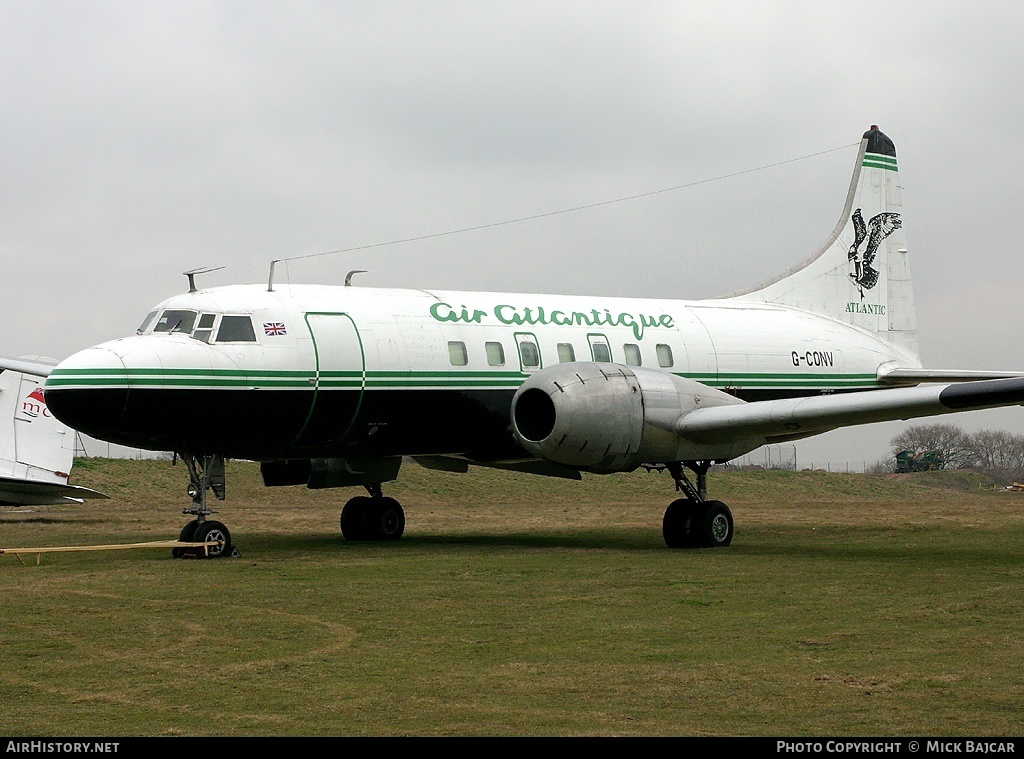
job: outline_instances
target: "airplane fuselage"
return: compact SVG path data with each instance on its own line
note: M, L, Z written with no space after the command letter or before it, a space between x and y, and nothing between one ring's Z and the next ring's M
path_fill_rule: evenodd
M46 399L56 414L76 429L112 442L143 449L222 453L229 457L262 460L291 458L452 454L484 461L525 457L510 433L510 404L515 391L532 373L559 363L579 361L647 367L686 378L750 401L878 388L879 369L891 364L912 365L914 360L856 326L788 307L729 300L683 301L531 294L403 290L354 287L246 285L209 289L174 296L158 306L139 334L92 347L70 357L51 373L46 385Z

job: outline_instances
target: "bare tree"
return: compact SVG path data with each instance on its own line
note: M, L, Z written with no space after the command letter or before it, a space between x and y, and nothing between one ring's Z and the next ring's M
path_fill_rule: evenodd
M904 451L920 454L930 451L938 451L942 458L944 468L954 469L965 468L981 468L996 471L1008 478L1024 480L1024 435L1017 435L1001 430L983 430L970 435L952 424L934 424L910 427L890 441L891 449L894 456Z
M955 425L938 423L938 424L914 426L908 428L890 441L891 449L894 456L899 453L907 450L917 453L927 451L938 451L942 456L944 468L959 469L976 465L977 455L971 437Z
M982 430L971 436L978 464L982 468L997 470L1010 477L1019 478L1024 474L1024 436L1016 435L1003 431Z

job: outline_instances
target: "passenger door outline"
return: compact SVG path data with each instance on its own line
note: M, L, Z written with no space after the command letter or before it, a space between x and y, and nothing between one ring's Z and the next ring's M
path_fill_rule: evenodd
M352 317L347 312L306 312L304 319L311 338L314 356L314 375L309 381L313 388L313 394L306 420L292 444L301 446L303 435L318 433L317 427L324 427L323 420L314 421L318 405L323 406L323 394L330 389L347 388L358 388L358 395L355 405L347 424L340 436L321 439L319 443L332 445L343 442L352 430L362 404L366 382L365 352L360 333ZM352 368L357 358L358 368Z

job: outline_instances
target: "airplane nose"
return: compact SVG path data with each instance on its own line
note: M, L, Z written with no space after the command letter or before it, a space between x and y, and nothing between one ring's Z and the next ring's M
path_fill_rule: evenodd
M48 407L55 417L73 430L101 438L112 429L116 429L124 413L128 395L128 378L125 365L117 353L105 347L97 346L76 353L57 365L51 372L44 385L44 397Z

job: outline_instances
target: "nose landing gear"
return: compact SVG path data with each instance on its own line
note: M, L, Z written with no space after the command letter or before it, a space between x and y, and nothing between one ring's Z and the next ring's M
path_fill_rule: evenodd
M233 546L228 528L220 522L206 518L214 513L207 505L207 491L212 490L218 500L224 500L225 494L224 460L222 455L205 455L201 457L190 454L181 454L188 470L190 480L187 491L192 500L191 506L183 510L182 514L194 516L193 520L184 525L179 535L179 543L203 543L207 545L174 547L171 554L175 558L219 558L239 555Z

